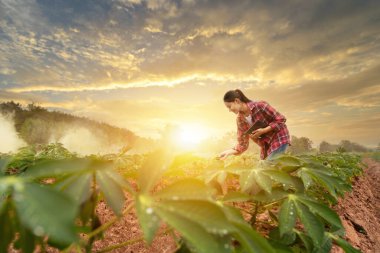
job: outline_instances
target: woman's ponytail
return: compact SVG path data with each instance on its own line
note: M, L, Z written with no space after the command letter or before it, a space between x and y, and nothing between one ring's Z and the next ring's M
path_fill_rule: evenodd
M226 93L224 96L224 102L234 102L237 97L240 101L241 101L245 103L250 102L251 100L247 98L241 90L237 89L233 90L231 90L227 92Z

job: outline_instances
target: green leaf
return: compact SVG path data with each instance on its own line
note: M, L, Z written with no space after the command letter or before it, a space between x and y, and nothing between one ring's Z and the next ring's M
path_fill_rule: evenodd
M317 247L320 247L324 238L324 229L323 225L318 219L318 218L313 215L306 206L298 201L294 201L298 216L300 217L301 221L304 225L307 232L310 236Z
M301 170L300 169L300 173L299 173L305 187L305 189L308 189L313 183L313 181L311 177L306 173Z
M270 240L269 242L270 244L274 249L276 253L293 253L296 251L291 250L291 248L284 245L276 241L274 241Z
M9 244L13 241L13 239L15 236L15 230L13 226L12 220L15 219L13 212L13 211L9 202L10 201L5 201L4 205L0 210L0 252L8 252L8 248Z
M313 248L313 242L309 236L304 233L299 231L295 229L294 230L299 237L303 243L307 251L308 252L312 252Z
M265 203L275 202L285 198L289 195L289 192L284 191L282 188L274 188L271 193L271 194L266 193L268 192L261 192L251 197L255 200Z
M150 191L162 174L167 168L172 161L173 157L169 154L168 150L160 149L148 155L145 161L140 170L138 179L140 188L142 193L146 193Z
M236 228L236 232L232 234L241 244L243 247L245 251L243 252L252 253L276 253L276 252L271 246L265 238L255 231L248 224L244 223L237 222L233 222Z
M165 210L174 212L179 215L199 224L205 228L208 232L221 235L225 235L229 233L233 228L226 218L225 214L220 206L211 201L203 200L180 200L176 201L170 200L164 200L155 206L160 210Z
M292 172L298 169L302 166L302 162L301 160L297 158L292 156L282 155L272 161L277 164L275 165L278 167L283 171L288 172Z
M295 225L296 219L296 212L294 202L289 198L282 203L279 215L279 219L280 225L279 223L280 236L282 236L286 233L290 233Z
M254 194L258 193L260 190L260 188L257 183L255 179L256 172L253 170L249 170L251 171L247 171L241 172L239 180L240 180L240 185L242 193L243 192Z
M256 176L255 179L257 183L262 189L268 193L271 193L272 187L272 182L270 178L271 177L266 176L265 174L261 173L261 170L256 172Z
M93 214L97 204L97 198L98 196L96 191L93 191L90 195L90 197L80 205L80 215L79 213L80 218L83 223L83 225L87 224L87 223L91 218Z
M90 173L85 173L87 174L75 175L71 176L61 181L55 185L55 188L58 189L63 192L69 196L78 204L80 204L87 200L91 194L90 187L92 176Z
M343 226L339 217L337 213L330 209L329 207L314 201L302 196L298 196L298 198L297 199L304 203L308 207L311 212L318 215L331 224L337 228L343 228Z
M305 173L319 184L327 189L330 194L336 199L338 198L337 194L344 191L345 190L344 183L341 179L335 176L331 173L327 171L320 169L311 168L307 167L303 167L300 173L302 173L301 175Z
M284 233L281 237L279 228L278 227L270 231L269 235L270 239L284 245L289 245L295 242L296 238L296 233L292 232L294 231L287 233Z
M166 187L160 191L154 194L155 198L170 200L182 200L191 199L196 200L196 199L200 200L205 199L203 200L211 199L214 191L215 190L209 187L200 180L189 178L186 179L180 180Z
M118 215L122 215L122 210L124 206L125 200L125 198L123 190L120 185L119 185L107 174L110 173L106 170L98 170L96 173L96 178L101 190L104 195L107 202L115 213Z
M5 173L7 169L8 164L9 164L11 160L8 156L8 158L0 158L0 175L6 174Z
M223 201L230 202L243 202L247 201L252 200L252 196L248 194L242 192L230 191L232 192L228 192L223 198Z
M152 241L156 232L160 225L160 220L152 206L152 200L150 197L143 195L138 195L136 199L136 209L139 222L144 234L145 241L150 245Z
M339 237L333 237L334 241L347 253L361 253L361 251L355 248L346 241L342 239Z
M166 210L160 208L156 210L158 215L168 224L175 229L180 232L183 237L195 248L197 252L202 253L218 252L223 253L227 253L231 252L231 247L230 249L229 244L225 245L227 243L220 240L214 235L206 231L206 229L197 222L194 221L180 215L174 211Z
M77 210L76 206L71 199L61 193L54 190L51 188L27 183L20 187L15 187L15 190L13 194L16 209L22 223L30 229L37 236L47 235L54 241L63 246L67 246L76 241L77 241L74 226L74 220L76 216Z
M24 227L20 227L18 230L19 237L15 243L15 247L17 247L24 253L33 253L36 246L36 238L32 232L28 229Z
M34 165L28 168L22 175L24 177L39 178L59 176L64 176L64 175L77 173L81 171L89 169L89 165L91 164L91 160L86 158L78 158L74 159L60 160L48 161L44 161L38 162Z
M324 236L323 240L320 246L313 249L315 250L311 251L314 253L327 253L331 252L332 245L332 241L330 237L326 236Z
M270 169L271 170L263 170L262 173L263 173L270 177L270 178L276 182L290 186L293 186L294 184L293 180L292 180L291 176L290 176L286 173L282 171L278 170L274 170Z

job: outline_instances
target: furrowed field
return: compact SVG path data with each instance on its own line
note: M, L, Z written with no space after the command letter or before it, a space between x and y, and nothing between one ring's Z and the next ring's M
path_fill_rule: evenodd
M352 191L352 184L363 177L363 169L368 170L359 155L344 152L322 153L315 155L285 155L272 162L259 161L255 156L243 155L222 161L212 158L207 159L188 154L173 156L172 150L159 150L141 155L122 152L118 154L81 156L70 152L58 143L49 145L24 147L14 154L3 154L1 158L0 195L0 252L201 252L205 253L250 252L268 253L273 252L360 252L359 246L363 252L376 252L376 236L359 222L351 222L356 232L367 237L368 245L356 245L354 239L346 237L344 224L352 214L344 209L345 193ZM366 158L366 164L379 167L374 160ZM378 223L376 212L371 225ZM376 160L378 154L365 154Z

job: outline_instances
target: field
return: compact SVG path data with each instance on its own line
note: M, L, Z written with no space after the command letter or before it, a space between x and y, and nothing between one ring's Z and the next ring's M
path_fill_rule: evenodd
M61 144L51 144L44 146L23 148L17 154L5 154L1 156L0 201L0 252L212 252L379 252L380 225L379 202L380 184L379 179L380 167L376 153L363 156L343 152L312 155L285 155L272 162L265 162L248 155L229 158L225 161L194 156L190 153L174 156L170 150L160 150L142 155L130 155L126 152L108 155L79 157L63 148Z

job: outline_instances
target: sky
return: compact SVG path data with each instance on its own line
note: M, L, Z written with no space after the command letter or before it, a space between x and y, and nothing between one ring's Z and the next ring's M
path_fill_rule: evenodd
M264 0L260 1L152 0L0 0L0 102L13 100L25 104L33 102L48 108L87 117L129 129L141 136L157 138L167 124L193 126L207 136L220 136L229 131L236 131L235 115L228 111L223 102L223 94L229 90L239 88L252 100L265 100L285 116L291 135L309 137L316 145L323 140L333 143L346 139L368 146L378 146L380 138L380 2L363 0L300 0L284 1Z

